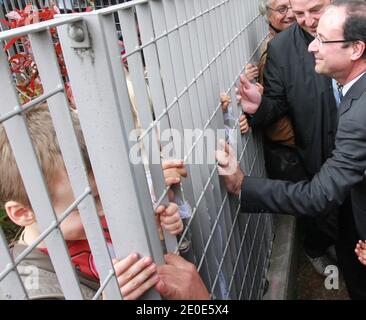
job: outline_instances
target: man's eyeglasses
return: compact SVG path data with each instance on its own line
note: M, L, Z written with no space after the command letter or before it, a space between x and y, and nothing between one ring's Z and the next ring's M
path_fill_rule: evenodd
M324 44L341 43L346 43L353 42L356 40L344 40L346 39L340 40L322 40L318 34L315 38L315 40L317 40L318 47L321 48Z
M281 14L287 14L287 12L290 11L288 10L293 8L290 6L282 6L280 7L275 9L270 7L267 7L269 10L277 12Z

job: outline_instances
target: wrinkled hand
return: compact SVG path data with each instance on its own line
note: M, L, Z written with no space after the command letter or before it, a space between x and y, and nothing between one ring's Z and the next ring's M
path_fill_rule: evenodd
M219 141L220 146L220 150L216 150L216 158L219 164L218 169L219 175L221 175L228 191L238 195L240 194L241 186L243 182L244 178L244 174L241 170L238 162L237 161L235 153L231 146L223 140Z
M262 85L259 82L255 83L256 88L257 86L258 93L259 91L260 95L263 95L264 93L264 86ZM236 90L236 96L238 106L240 103L241 105L242 96L240 94L239 88L236 87L235 92Z
M162 166L164 176L166 185L169 186L180 183L181 179L181 177L187 177L187 173L183 160L178 160L172 159L174 160L169 160L163 161Z
M245 68L245 75L248 79L251 82L255 80L259 75L259 71L257 66L253 64L247 64Z
M158 267L155 265L150 257L146 257L141 259L139 258L138 254L134 253L121 260L113 259L114 268L120 289L123 299L128 300L133 300L137 299L143 295L146 291L155 286L158 282L158 277L155 273ZM104 292L103 294L103 299L107 298Z
M248 132L249 130L249 125L246 117L243 113L243 115L241 115L239 119L240 123L240 130L242 134L244 134Z
M160 281L156 284L155 288L164 298L172 300L209 300L210 296L208 291L199 274L195 266L181 257L171 253L165 255L166 265L158 266L157 273Z
M245 76L241 75L240 77L240 81L239 94L241 98L241 104L243 111L249 114L254 114L257 110L261 102L261 94L260 94L256 85L251 83Z
M230 97L227 93L223 92L220 93L220 98L222 110L225 114L228 110L228 107L231 102L231 98Z
M156 213L159 219L161 227L162 227L168 231L171 235L176 235L180 234L183 230L183 223L179 213L179 209L177 204L170 202L168 206L166 208L163 204L157 208Z
M357 244L355 250L356 255L357 255L359 260L362 264L366 266L366 241L362 241L360 240Z

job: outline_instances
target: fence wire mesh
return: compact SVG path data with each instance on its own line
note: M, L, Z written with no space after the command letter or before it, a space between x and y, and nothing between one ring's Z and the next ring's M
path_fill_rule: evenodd
M0 229L0 295L7 299L34 298L33 283L28 283L29 270L23 270L22 261L44 241L59 281L60 291L67 299L100 298L102 290L110 300L121 298L111 259L115 257L123 258L132 252L152 256L157 264L164 263L163 252L178 252L196 266L214 299L261 299L265 286L265 279L273 237L273 222L271 216L239 213L239 199L228 194L218 175L213 147L221 136L237 150L241 166L247 174L261 176L265 174L260 132L241 134L237 124L241 110L233 101L227 114L223 114L219 97L225 91L236 102L235 87L246 63L258 60L267 34L266 22L258 13L258 1L226 0L138 0L112 6L115 1L92 2L96 10L86 13L70 13L84 8L90 2L64 0L57 3L70 14L61 14L51 21L0 32L0 85L4 96L0 109L0 121L4 126L40 230L39 238L17 257L13 258ZM47 184L29 134L24 113L43 101L47 101L65 166L75 198L61 214L54 208L51 187ZM78 208L101 285L92 295L80 281L59 226ZM22 36L23 45L13 50L29 50L41 82L40 96L25 100L19 89L19 80L9 67L9 59L14 53L6 46L14 37ZM172 189L186 228L177 238L157 228L154 211L160 204L167 205ZM94 193L88 178L90 171L85 164L70 114L70 107L76 108L111 240L106 239ZM162 163L171 158L184 160L188 175L178 186L166 187ZM1 4L2 16L16 7L21 9L24 3L4 0ZM153 289L143 297L147 299L161 298ZM55 50L56 37L63 52ZM49 5L48 1L35 4L41 7ZM60 56L65 70L60 67Z

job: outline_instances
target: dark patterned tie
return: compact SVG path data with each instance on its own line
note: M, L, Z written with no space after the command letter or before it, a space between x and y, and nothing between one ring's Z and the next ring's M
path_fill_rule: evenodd
M337 82L337 88L340 101L342 102L343 98L344 98L342 90L343 90L343 85L341 85L341 84Z

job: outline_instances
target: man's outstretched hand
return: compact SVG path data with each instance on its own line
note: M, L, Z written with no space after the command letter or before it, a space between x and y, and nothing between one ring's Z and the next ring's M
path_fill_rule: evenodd
M171 300L210 300L210 295L195 266L183 258L169 252L165 257L166 264L157 267L157 272L159 280L155 287L156 290L165 298Z

